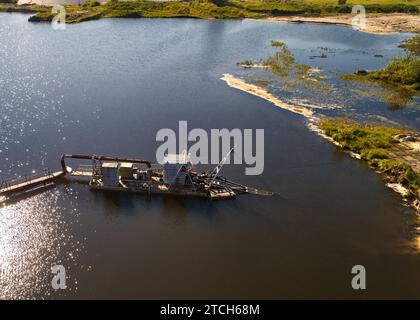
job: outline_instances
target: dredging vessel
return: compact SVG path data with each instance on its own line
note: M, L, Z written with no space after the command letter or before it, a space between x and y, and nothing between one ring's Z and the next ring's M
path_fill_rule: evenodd
M52 187L64 179L68 181L81 180L87 183L92 190L112 192L128 192L142 194L150 196L155 195L161 195L206 198L213 200L220 200L235 199L237 195L248 193L263 195L271 195L272 193L248 187L229 180L219 174L229 154L211 172L197 172L191 164L189 156L185 154L170 154L165 156L163 165L153 164L149 161L135 158L127 158L91 155L80 155L66 154L61 156L61 170L56 172L45 170L35 175L23 177L13 181L4 181L0 183L0 203L26 196L44 189ZM67 165L67 159L90 162L90 164L79 163L75 169Z

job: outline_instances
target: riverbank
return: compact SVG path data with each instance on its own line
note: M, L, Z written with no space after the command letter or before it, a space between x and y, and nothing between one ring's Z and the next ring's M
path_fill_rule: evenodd
M270 3L259 1L238 1L234 0L222 2L212 1L196 1L188 2L174 1L166 2L144 1L109 1L104 4L91 0L79 5L65 5L66 13L66 23L78 23L95 19L110 18L177 18L181 17L188 18L211 19L256 19L261 21L307 23L319 23L350 26L355 15L351 14L352 8L357 2L346 5L337 5L325 0L320 1L316 5L310 2L299 4ZM365 5L368 14L366 28L359 31L381 34L388 34L397 32L410 33L420 33L420 23L418 6L420 6L420 1L414 0L409 6L403 2L391 4L384 2L377 5ZM11 12L34 13L28 20L32 22L50 22L56 14L51 12L51 5L0 3L0 11Z
M400 128L393 128L371 123L359 123L343 118L322 118L319 122L319 126L321 133L332 140L337 146L353 154L357 158L367 162L371 168L383 175L388 187L399 193L420 213L420 133Z
M339 118L319 118L314 116L314 112L311 107L300 106L286 103L273 95L266 89L246 82L229 74L224 74L221 79L231 87L251 94L266 100L281 108L303 116L310 119L310 129L316 132L321 136L342 149L348 151L351 156L357 159L366 161L376 171L384 175L387 186L397 192L415 208L420 213L420 133L404 129L394 128L371 124L362 124Z
M420 34L420 15L414 14L388 13L390 14L368 14L366 18L366 26L363 28L355 28L359 31L375 34L411 33ZM350 27L354 26L352 21L356 15L348 14L341 14L343 15L338 15L311 17L292 16L272 17L263 18L262 21L279 22L306 23L329 24L346 26Z

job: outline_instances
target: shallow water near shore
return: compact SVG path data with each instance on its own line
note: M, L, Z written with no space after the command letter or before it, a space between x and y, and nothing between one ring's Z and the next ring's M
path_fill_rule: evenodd
M8 178L47 166L57 170L61 153L82 153L141 157L154 160L157 146L155 135L160 128L177 129L179 120L188 120L188 128L261 128L265 129L265 172L260 176L245 176L245 166L226 165L223 169L223 175L244 184L275 192L274 197L241 196L236 201L214 202L186 199L154 198L90 192L85 185L68 184L0 209L0 298L402 298L420 298L418 217L413 210L402 203L400 196L385 186L379 175L307 129L304 117L276 107L263 99L229 87L221 78L224 73L247 78L249 71L236 67L238 60L267 58L272 52L270 40L285 41L299 61L334 74L379 68L400 51L397 45L409 35L380 36L357 32L347 27L269 23L250 21L210 21L187 19L100 20L69 26L63 31L55 31L47 24L30 24L22 14L0 14L0 178ZM372 118L382 117L419 129L419 114L415 107L391 111L384 103L366 98L352 99L338 99L344 108L316 112L327 114L353 111ZM351 289L351 268L359 263L367 268L368 290L361 292ZM68 289L56 291L51 288L51 265L66 266ZM319 52L319 47L328 47L337 52L324 59L310 58ZM345 96L347 84L331 79L337 93L329 97ZM297 91L296 95L312 101L310 93ZM315 103L329 102L321 93ZM283 98L281 90L272 92Z

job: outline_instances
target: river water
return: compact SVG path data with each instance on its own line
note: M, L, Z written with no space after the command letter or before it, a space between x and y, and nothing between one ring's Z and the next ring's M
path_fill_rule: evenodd
M386 187L380 177L361 162L351 158L309 130L305 118L277 107L259 98L229 87L220 78L225 72L244 77L244 71L235 65L239 60L267 58L272 52L270 40L285 41L300 61L333 73L379 68L400 51L397 46L407 35L381 36L355 32L350 28L304 24L267 23L252 21L208 21L189 19L102 20L67 26L66 30L53 30L50 25L27 23L28 15L0 13L0 178L9 178L48 166L57 170L61 153L80 153L131 156L155 159L156 133L161 128L177 129L179 120L187 120L189 128L241 128L265 129L265 170L261 176L246 176L242 165L226 165L223 174L241 183L275 192L274 197L242 196L235 201L215 202L188 199L146 198L134 195L107 195L89 191L85 185L66 184L0 209L0 298L381 298L420 297L418 217L396 193ZM379 116L418 128L419 113L415 106L391 111L383 102L359 98L361 108L351 107L344 110ZM67 289L55 291L51 286L51 266L62 264L67 270ZM367 271L367 291L354 291L351 286L353 265L364 265ZM328 47L337 53L323 60L311 58L320 47ZM354 106L353 94L347 99L338 101L346 106ZM338 79L330 81L343 96Z

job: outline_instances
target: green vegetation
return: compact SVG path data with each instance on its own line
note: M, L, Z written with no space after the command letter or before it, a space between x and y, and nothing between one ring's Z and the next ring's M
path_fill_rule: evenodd
M307 65L297 63L294 57L290 51L286 44L278 41L272 41L271 45L279 50L275 54L267 59L263 64L270 68L273 73L279 76L283 77L287 77L294 76L299 78L303 78L307 76L311 68Z
M84 2L81 6L81 8L86 9L88 9L96 7L101 5L99 1L91 0Z
M255 62L251 60L243 60L245 61L238 62L237 65L240 66L244 67L245 68L249 68L253 66L254 66Z
M391 62L384 68L380 70L368 73L368 77L371 79L400 84L406 86L411 87L416 90L420 90L420 59L416 57L405 56L407 57L397 57L391 60Z
M394 138L397 134L402 134L402 131L398 129L385 127L377 125L371 124L362 125L346 119L336 119L326 118L321 123L321 128L325 134L331 137L342 145L346 149L359 154L364 158L369 155L372 157L371 151L377 152L382 151L395 145L399 141Z
M257 79L255 83L257 86L261 87L265 87L269 85L269 82L265 80L261 79Z
M284 46L284 43L277 41L271 41L271 46L275 47L279 47L280 48Z
M345 149L355 153L360 154L361 158L367 161L371 166L380 171L387 174L391 181L400 183L410 191L410 197L420 199L420 174L414 171L411 166L402 160L395 156L394 147L401 143L395 137L398 135L407 133L404 130L382 126L375 124L360 124L347 119L337 118L326 118L321 121L320 127L324 133L338 143Z
M419 90L414 90L412 87L381 80L375 80L368 77L366 72L359 72L354 74L340 76L346 80L350 80L356 82L361 85L363 89L354 90L361 95L367 97L372 97L388 104L390 110L396 110L408 106L413 102L413 98L419 94Z
M28 13L49 12L51 11L51 8L46 6L34 5L16 5L14 1L12 1L8 2L10 3L4 2L8 0L0 0L0 12L15 12Z
M138 18L142 17L153 18L188 17L210 19L229 19L258 18L283 15L305 15L313 16L346 13L351 13L352 6L359 4L364 5L368 13L372 12L388 13L395 12L418 13L420 4L420 0L349 0L345 1L331 0L217 0L194 0L190 2L177 1L169 2L162 2L139 0L120 1L113 0L101 5L98 1L90 0L80 6L74 5L65 5L67 13L66 23L76 23L92 19L107 18ZM51 21L53 17L50 7L30 5L18 6L14 4L16 0L0 0L0 11L9 11L32 12L38 13L29 21Z
M229 19L252 18L258 17L258 13L248 12L240 8L233 6L220 6L208 1L199 1L195 0L191 2L166 2L144 1L131 1L125 2L111 1L104 4L100 5L95 1L90 1L80 6L66 6L66 23L76 23L92 19L107 18L166 18L185 17L211 19ZM43 12L34 16L29 19L31 21L51 21L54 15Z
M265 60L254 61L250 60L245 60L237 63L236 65L244 68L261 67L272 72L278 79L282 81L281 87L284 89L293 91L301 88L317 90L318 92L331 90L331 86L323 82L326 78L316 74L317 70L313 70L310 66L304 64L298 63L286 44L279 41L271 41L271 46L276 49L276 52Z
M346 75L342 78L353 80L357 80L358 77L366 77L371 80L384 82L404 86L408 89L420 90L420 36L416 36L405 41L401 47L405 49L406 54L403 56L398 56L392 59L389 64L380 70L369 72L362 70L353 75Z
M298 14L311 15L336 14L341 13L351 13L353 5L363 5L368 13L386 13L397 12L414 13L418 12L417 6L420 6L420 1L414 0L349 0L345 1L341 0L253 0L247 1L235 0L231 0L230 3L251 11L267 13L273 15L294 15Z
M420 36L416 36L407 40L401 46L405 51L405 55L396 57L391 60L387 66L379 70L369 72L362 70L350 75L343 75L341 78L357 82L369 90L369 92L362 92L362 94L367 95L377 96L382 100L388 103L392 109L400 108L411 102L413 97L420 94ZM379 85L379 87L374 85Z
M296 64L295 59L289 50L286 44L278 41L271 41L271 46L276 48L279 50L272 56L271 56L266 60L255 61L249 60L245 60L237 63L237 65L242 67L247 68L254 66L262 66L271 70L275 74L281 77L288 77L293 70L303 75L306 70L306 74L311 67L301 64Z
M406 51L409 55L413 55L419 57L420 57L420 36L415 36L413 37L408 39L404 41L404 42L400 47L406 50Z

